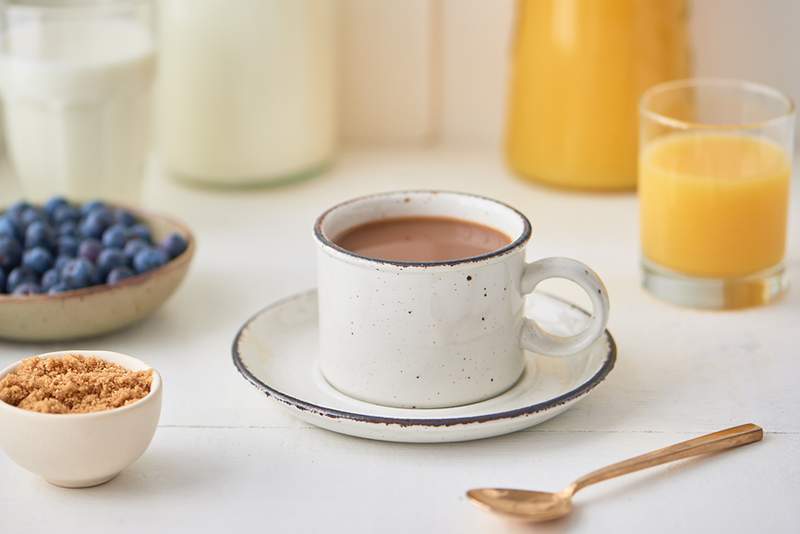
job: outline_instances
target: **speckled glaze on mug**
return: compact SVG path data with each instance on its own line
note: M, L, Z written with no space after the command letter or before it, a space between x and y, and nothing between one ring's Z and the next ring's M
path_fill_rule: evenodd
M595 273L584 264L567 258L548 258L528 264L524 262L525 246L531 235L531 224L522 213L498 201L465 193L426 191L405 191L362 197L339 204L319 216L314 227L318 248L320 368L327 381L341 392L369 403L408 408L432 408L456 406L480 401L502 393L516 382L525 367L524 350L556 356L573 354L591 345L603 332L607 321L609 304L605 288ZM377 220L405 216L438 216L458 218L499 229L513 240L509 244L493 252L472 258L438 262L406 262L371 259L341 248L332 239L354 226ZM523 317L523 300L542 280L555 277L569 279L581 286L589 296L593 306L592 320L584 332L568 337L554 336L540 329L534 320Z

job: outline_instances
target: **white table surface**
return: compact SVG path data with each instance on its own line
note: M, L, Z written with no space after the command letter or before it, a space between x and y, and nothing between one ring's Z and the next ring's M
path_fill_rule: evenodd
M463 495L469 487L491 485L556 490L593 468L710 431L745 422L757 422L768 431L763 442L701 460L689 460L604 483L579 493L575 515L538 529L542 532L800 532L800 211L799 184L794 183L788 267L794 287L780 302L760 309L722 313L683 310L655 300L639 288L637 200L632 194L593 195L557 192L516 181L504 169L499 154L489 150L387 150L344 153L331 172L312 181L277 189L227 192L190 188L153 175L147 185L146 206L182 217L198 235L199 249L188 279L173 298L151 318L123 332L79 343L27 344L0 343L0 367L31 354L57 349L92 348L129 352L156 367L166 380L160 428L144 456L110 483L92 489L68 490L51 486L0 456L0 533L30 532L219 532L240 529L262 532L528 532L528 528L499 520L472 506ZM516 205L532 219L535 233L529 256L568 255L587 262L605 279L613 305L609 327L619 345L616 369L587 399L556 419L517 434L475 442L435 445L394 444L357 439L320 430L291 418L242 379L231 364L230 344L242 321L270 302L316 285L311 221L324 208L357 194L405 188L446 188L486 194ZM577 289L551 281L545 287L584 302ZM7 171L0 180L3 202L17 190Z

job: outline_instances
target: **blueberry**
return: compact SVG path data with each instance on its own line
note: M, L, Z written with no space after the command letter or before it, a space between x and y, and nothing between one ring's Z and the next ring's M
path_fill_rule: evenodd
M123 267L127 265L127 259L122 250L111 248L102 250L97 261L97 266L101 279L104 280L110 271L118 267Z
M116 224L107 229L102 236L102 242L104 247L121 249L124 247L127 240L127 233L125 228L122 225Z
M125 279L135 275L135 273L128 267L123 266L121 267L117 267L113 269L108 273L106 281L109 284L115 284Z
M94 209L90 212L90 216L91 215L102 218L107 224L109 226L115 223L115 218L114 213L112 209L106 206L102 206Z
M90 280L89 285L91 286L104 284L104 279L101 275L100 270L96 267L94 267L91 272Z
M22 214L31 205L27 202L22 200L13 204L8 208L7 213L12 219L19 220Z
M78 257L86 259L92 263L96 262L100 253L103 249L102 244L96 239L89 238L91 239L86 239L81 242L78 249Z
M188 245L185 239L180 235L176 233L171 233L162 243L160 248L165 251L170 258L174 258L180 255L186 250Z
M87 260L83 258L77 258L69 261L63 268L61 275L62 281L71 289L79 289L91 285L95 276L95 270L92 264Z
M27 228L32 224L36 222L45 222L45 219L43 215L37 208L33 207L27 207L21 214L19 221L23 227Z
M60 276L59 271L54 268L47 271L42 275L41 282L41 287L44 292L49 290L60 282Z
M114 212L114 219L116 223L121 225L127 228L134 226L137 222L137 218L129 211L121 208L117 208Z
M51 229L43 221L33 221L27 228L25 232L25 248L28 249L41 246L49 250L53 248L54 240Z
M136 254L141 250L149 247L148 243L143 240L139 238L133 238L127 242L124 248L124 252L129 262L131 265Z
M56 258L56 260L53 268L60 273L62 272L65 265L74 258L66 256L60 255Z
M152 236L151 232L149 228L143 224L137 224L128 229L128 234L129 238L138 238L144 241L149 244L153 244Z
M145 248L136 253L133 263L133 267L137 273L143 273L157 268L167 263L168 259L167 254L162 250L151 248Z
M63 235L58 238L57 245L58 255L72 257L76 257L78 254L79 246L79 242L77 238L69 235Z
M106 205L101 201L97 200L93 200L86 203L81 206L80 211L83 216L87 216L90 213L98 209L105 209Z
M21 230L19 226L14 219L7 215L0 218L0 235L6 235L15 239L19 240L22 238L22 234Z
M6 282L6 275L4 270L0 268L0 294L4 293L5 292Z
M15 287L13 291L13 295L27 295L38 294L42 292L40 286L35 282L24 282Z
M80 211L75 207L68 205L63 205L56 208L51 215L52 222L57 225L61 225L67 222L71 222L77 224L81 217Z
M107 213L99 209L92 212L83 219L79 225L79 233L82 237L100 239L104 231L110 226L111 222Z
M22 248L19 242L15 239L5 235L0 235L0 268L1 268L8 272L20 263L22 254Z
M68 203L64 197L60 196L54 196L48 200L45 204L43 208L48 217L53 218L56 209L63 207L68 206Z
M67 221L62 223L57 227L56 232L58 236L67 236L78 237L78 226L76 222L71 221Z
M49 288L48 293L52 295L65 292L70 290L69 286L63 282L59 282Z
M51 253L46 249L42 247L35 247L25 251L23 255L22 265L31 269L38 274L42 274L53 266L54 259Z
M12 293L20 285L26 283L35 283L38 279L38 275L31 269L27 267L21 266L12 270L7 277L6 288L8 293Z

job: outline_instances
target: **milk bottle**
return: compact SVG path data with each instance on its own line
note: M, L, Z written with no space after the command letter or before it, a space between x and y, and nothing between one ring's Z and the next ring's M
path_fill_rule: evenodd
M161 159L169 172L185 179L221 185L234 185L284 181L310 174L324 166L332 157L335 137L334 36L334 4L328 0L160 0L159 5L158 145Z

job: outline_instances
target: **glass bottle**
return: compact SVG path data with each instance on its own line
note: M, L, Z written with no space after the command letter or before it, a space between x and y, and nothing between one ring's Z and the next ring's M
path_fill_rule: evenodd
M513 171L524 178L560 187L593 190L622 190L635 188L637 153L637 102L643 91L656 83L687 76L690 68L687 29L687 0L518 0L506 142L507 160Z
M158 91L159 155L168 172L185 180L225 186L262 184L289 181L314 174L324 168L333 157L336 127L335 114L335 5L329 0L159 0L160 48Z

